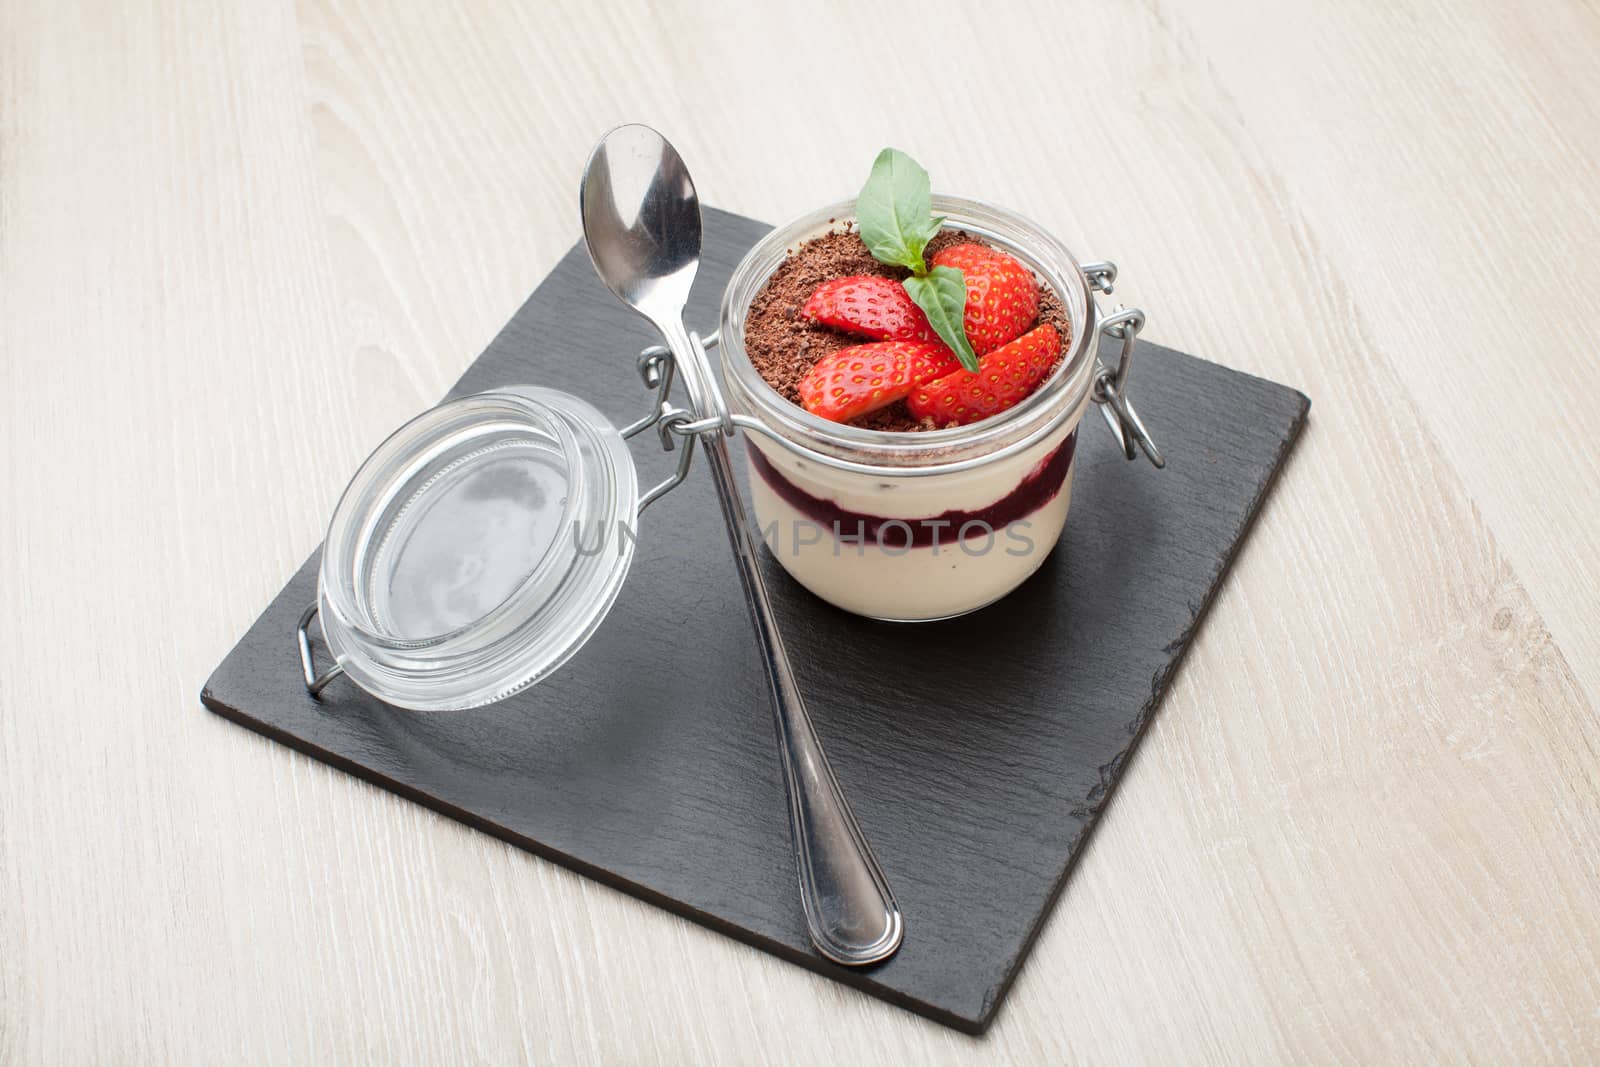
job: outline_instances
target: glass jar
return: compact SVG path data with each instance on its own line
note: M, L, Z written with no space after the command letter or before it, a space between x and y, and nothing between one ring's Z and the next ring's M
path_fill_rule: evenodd
M849 203L827 208L770 234L747 255L724 293L719 344L687 335L695 382L711 382L708 346L720 349L727 397L709 383L690 411L672 405L675 359L660 345L641 352L638 368L653 396L641 420L619 429L583 399L554 389L514 385L444 403L398 428L361 466L335 508L324 545L316 599L299 618L297 637L306 687L314 696L341 674L393 705L420 710L465 709L500 700L553 672L589 639L614 604L633 559L637 515L687 477L698 437L748 432L751 489L760 531L784 567L816 595L848 611L891 621L931 620L966 613L1006 595L1039 567L1060 536L1070 503L1078 423L1089 404L1097 401L1130 460L1138 443L1159 467L1161 460L1122 393L1142 311L1099 312L1089 290L1111 291L1112 264L1079 264L1059 242L1019 217L976 202L935 196L934 206L949 222L1015 254L1061 297L1072 333L1060 365L1035 393L999 416L968 426L923 433L884 433L823 421L784 399L755 372L741 343L749 302L793 246L849 216ZM667 480L641 492L627 440L649 428L680 456ZM1101 332L1122 339L1122 356L1115 373L1095 361ZM333 664L319 673L309 631L318 615Z
M853 218L853 201L830 205L771 232L744 257L724 293L718 337L728 403L736 423L760 432L749 434L749 487L762 536L785 569L812 593L847 611L887 621L930 621L968 613L1002 598L1037 570L1059 539L1070 505L1078 423L1101 387L1119 388L1125 378L1096 367L1097 339L1112 317L1129 350L1143 313L1102 314L1091 294L1091 287L1108 292L1116 270L1111 264L1081 264L1060 241L1016 214L982 203L952 196L934 196L933 209L950 228L961 229L1016 257L1059 297L1070 320L1071 334L1056 370L1033 394L999 415L969 425L911 434L870 430L825 420L784 398L755 370L743 345L749 305L791 250ZM1131 440L1118 434L1131 457Z

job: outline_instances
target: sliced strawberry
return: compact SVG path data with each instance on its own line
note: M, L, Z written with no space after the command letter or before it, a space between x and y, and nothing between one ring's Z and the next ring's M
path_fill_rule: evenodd
M935 341L936 337L924 313L913 301L901 284L893 279L875 276L848 276L829 280L816 289L800 311L804 317L842 331L876 340L889 341Z
M798 385L804 408L812 413L833 421L847 422L904 398L920 383L942 378L961 366L950 348L937 342L874 342L846 348L821 359Z
M965 332L974 350L980 357L1018 338L1038 316L1039 294L1034 278L1026 266L1013 257L976 243L962 243L942 250L932 257L932 264L960 269L965 277L967 293L964 321Z
M1046 377L1059 355L1061 342L1059 333L1052 325L1044 324L981 358L977 374L963 369L916 386L907 395L907 408L917 418L931 418L940 426L971 423L998 413L1014 405L1029 395Z

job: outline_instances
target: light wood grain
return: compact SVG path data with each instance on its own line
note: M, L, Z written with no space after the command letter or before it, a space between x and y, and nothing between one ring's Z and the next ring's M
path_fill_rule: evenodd
M861 6L388 5L368 1L104 7L9 0L0 4L0 1039L0 1062L1197 1062L1370 1061L1583 1062L1600 1056L1600 760L1596 360L1600 14L1578 3L1529 12L1492 3L1294 6L1261 3L920 5L917 23ZM993 1032L980 1042L946 1031L581 879L212 719L195 702L203 678L311 546L345 476L387 429L437 398L577 235L575 177L596 134L625 119L656 123L679 144L712 203L775 220L851 193L876 148L897 143L929 164L939 186L1008 203L1125 271L1119 294L1150 309L1152 338L1302 387L1315 398L1311 427Z

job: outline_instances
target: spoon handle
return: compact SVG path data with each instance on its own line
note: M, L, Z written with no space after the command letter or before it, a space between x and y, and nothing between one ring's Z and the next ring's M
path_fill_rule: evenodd
M798 868L802 904L813 941L822 954L843 965L865 965L886 958L898 949L904 929L898 907L825 757L798 689L774 617L766 586L757 564L741 498L737 495L726 442L719 436L710 442L707 451L766 669L790 811L791 830Z
M903 923L896 901L830 768L799 691L776 622L741 497L738 491L724 435L706 434L705 449L734 552L751 617L763 655L790 812L791 832L798 868L801 902L813 943L824 956L840 964L858 966L878 962L894 954L903 938ZM703 349L679 326L665 332L680 366L688 363L686 381L697 409L712 385L705 377L710 367Z

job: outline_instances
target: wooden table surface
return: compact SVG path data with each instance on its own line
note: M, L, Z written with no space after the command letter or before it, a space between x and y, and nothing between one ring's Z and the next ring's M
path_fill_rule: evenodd
M1600 11L1591 3L1272 4L1269 0L833 5L388 4L367 0L106 4L2 0L0 16L0 1062L960 1062L1585 1061L1600 1056L1600 327ZM636 119L667 131L715 205L775 221L855 192L876 149L894 143L928 164L938 187L1005 203L1124 270L1118 296L1150 309L1148 336L1305 389L1316 401L1305 437L1002 1015L987 1039L963 1037L639 903L276 746L201 711L200 683L312 546L347 474L388 429L436 400L577 235L576 176L600 131Z

